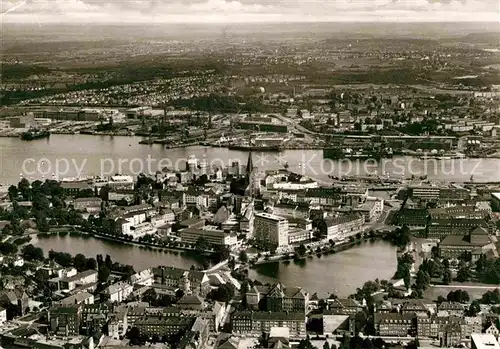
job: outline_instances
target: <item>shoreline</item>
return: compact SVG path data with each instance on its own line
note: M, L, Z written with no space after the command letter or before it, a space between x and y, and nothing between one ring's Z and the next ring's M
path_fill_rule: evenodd
M110 241L124 243L133 246L137 246L147 248L153 250L183 252L190 251L195 252L197 249L189 247L173 246L164 246L146 242L136 241L124 239L103 234L99 234L86 232L82 231L63 231L61 232L56 232L38 233L30 234L30 236L35 236L40 239L41 239L53 236L64 237L68 236L68 235L72 237L93 238L100 240ZM206 253L212 254L215 252L211 250L207 250Z

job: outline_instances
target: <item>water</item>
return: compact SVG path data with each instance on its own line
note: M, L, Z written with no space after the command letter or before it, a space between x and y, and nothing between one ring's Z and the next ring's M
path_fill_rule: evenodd
M112 241L95 239L90 237L77 237L67 235L63 237L56 235L52 235L47 237L36 237L32 239L30 243L43 249L46 256L51 249L58 252L65 252L74 255L81 253L88 257L94 257L98 254L104 255L109 254L113 260L125 264L132 265L136 271L155 266L162 265L166 265L181 268L188 269L193 265L199 265L194 255L188 252L169 250L165 251L151 250L135 245L131 245Z
M17 138L0 138L0 183L13 184L19 181L21 172L30 179L50 178L52 173L67 177L99 175L103 174L153 172L159 167L170 166L180 168L191 154L214 165L230 165L234 159L245 165L249 153L238 151L231 151L223 148L195 147L176 149L166 149L160 145L139 145L141 138L82 135L51 135L49 139L43 139L25 142ZM266 282L281 281L289 285L301 286L322 296L332 292L345 297L368 280L391 278L396 268L396 253L393 247L384 242L379 241L372 243L364 243L349 250L331 255L310 258L300 262L266 264L250 271L249 277ZM278 154L253 153L253 162L260 170L282 168L287 161L289 170L327 181L329 175L345 174L388 173L395 175L427 175L431 180L466 181L473 175L475 181L500 181L500 159L473 159L437 161L403 157L382 161L378 164L367 162L330 161L322 159L322 151L308 150L291 150ZM41 247L47 252L51 249L75 254L82 253L90 257L99 254L109 254L113 259L126 264L132 264L137 269L164 264L187 269L197 263L195 256L173 252L152 251L135 246L88 238L51 236L43 239L35 239L33 243Z
M303 287L312 293L317 292L321 297L333 292L341 296L347 296L352 293L365 282L376 278L383 279L388 279L393 276L396 268L396 251L394 247L383 241L363 243L352 248L335 254L323 255L319 258L315 256L299 262L265 264L249 270L249 277L260 281L264 283L280 281L287 285ZM75 255L81 253L89 257L99 254L105 255L109 254L113 260L126 264L131 264L137 270L159 265L165 265L188 269L193 265L198 265L196 255L174 251L163 252L144 249L137 246L96 239L70 236L61 237L56 235L43 238L33 238L32 243L36 246L41 247L47 255L50 250L65 252Z
M362 243L344 251L333 254L323 255L319 258L315 255L311 258L298 261L292 261L288 264L280 262L259 265L256 269L250 270L249 275L250 279L257 279L263 282L275 282L279 280L286 285L303 287L312 293L317 292L320 297L326 296L333 292L338 296L345 297L355 292L356 288L362 286L364 282L376 279L389 279L394 275L397 265L396 248L385 241L375 241Z
M139 145L140 137L76 135L51 135L50 138L26 142L18 138L0 138L0 182L4 184L13 184L18 182L21 174L30 179L51 178L54 173L58 178L121 173L126 174L137 174L141 172L153 172L165 166L183 168L186 160L191 153L199 159L205 159L209 164L229 166L235 160L245 165L249 153L221 148L203 147L199 146L176 149L166 149L160 145ZM424 175L433 180L468 181L473 174L475 181L500 181L500 159L483 159L425 160L407 157L381 160L378 164L368 161L334 161L322 158L322 150L288 150L280 154L264 153L253 153L253 163L261 170L283 168L285 161L289 166L289 170L323 180L328 180L328 175L351 174L388 173L394 176Z

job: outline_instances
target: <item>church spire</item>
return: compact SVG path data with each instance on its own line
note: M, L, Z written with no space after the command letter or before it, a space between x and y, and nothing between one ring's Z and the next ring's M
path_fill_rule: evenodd
M250 150L248 157L247 165L246 169L245 178L245 196L253 196L255 193L255 189L254 168L252 158L252 153Z
M253 166L252 155L252 151L249 151L248 160L247 159L246 175L248 179L250 177L252 173L254 168Z

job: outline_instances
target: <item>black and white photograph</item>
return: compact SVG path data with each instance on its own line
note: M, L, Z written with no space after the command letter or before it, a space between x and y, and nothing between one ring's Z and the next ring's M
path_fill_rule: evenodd
M0 349L432 349L437 348L500 349L500 0L0 0Z

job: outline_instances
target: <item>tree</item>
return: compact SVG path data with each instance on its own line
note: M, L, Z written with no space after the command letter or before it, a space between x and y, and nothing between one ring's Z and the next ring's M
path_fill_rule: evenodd
M244 295L248 292L250 287L249 288L249 284L247 280L243 280L245 281L242 281L240 289L240 293L243 295Z
M6 242L0 242L0 253L5 255L9 255L17 253L18 249L18 247L14 244L13 244Z
M443 274L443 284L448 285L452 282L452 274L450 269L445 269L444 273Z
M330 345L329 345L328 341L324 341L326 342L323 344L323 349L330 349Z
M415 282L415 286L417 289L424 290L429 286L431 279L429 274L425 271L421 269L418 270Z
M17 197L19 193L18 189L15 185L11 185L8 189L9 200L12 201L14 201Z
M456 280L460 282L464 282L469 280L470 278L470 272L469 268L465 265L461 267L460 267L457 273L457 275Z
M306 338L301 340L298 345L297 348L298 349L315 349L315 348L312 344L308 335Z
M219 262L223 261L230 258L231 252L229 248L225 245L216 245L214 253L215 259Z
M487 261L486 256L483 254L481 254L479 258L476 262L475 266L476 270L477 273L481 273L484 269Z
M248 261L248 256L246 252L247 251L241 250L239 253L239 258L240 262L245 263L249 262Z
M202 253L206 251L210 248L210 244L208 240L202 236L200 236L197 240L195 244L195 248L197 252Z
M86 257L82 254L80 253L76 255L73 260L73 266L80 272L85 270L86 269L86 261L87 263Z
M213 300L222 302L227 303L234 297L235 291L234 287L231 283L227 283L220 286L216 289L211 291L208 295L207 298L209 298Z
M98 276L98 282L103 283L107 282L108 279L110 275L110 269L105 265L103 265L99 267Z
M482 295L481 299L480 300L482 304L499 304L500 302L500 292L498 288L496 288L496 289L492 291L488 291Z
M29 245L24 246L22 252L22 256L25 260L30 261L38 260L39 261L43 261L44 259L44 254L42 249L36 247L31 244L27 244Z
M451 268L450 267L450 263L448 259L443 259L442 263L444 268L447 269Z
M306 252L307 251L305 246L302 244L301 243L297 249L296 247L296 252L299 256L303 256ZM321 252L321 249L318 251Z
M30 185L29 181L25 178L22 178L17 187L18 187L20 193L23 197L24 200L29 200L30 198L31 191L30 189Z
M130 340L130 344L139 346L145 344L143 339L140 333L140 330L136 327L132 327L128 332L126 335L126 337Z
M147 302L151 306L156 303L158 297L156 292L153 288L149 289L143 294L142 299L143 302Z
M475 300L473 301L472 301L466 313L467 313L467 316L474 317L475 317L480 313L481 309L479 301Z
M407 288L408 290L411 285L411 278L409 270L408 272L403 278L404 284L406 288L406 290Z
M73 257L68 253L58 252L51 250L50 250L48 255L49 259L53 260L57 263L63 267L68 267L72 266L73 262Z
M466 291L462 290L459 289L459 290L449 292L447 296L447 300L451 302L455 302L464 303L468 302L470 300L470 296L469 295Z
M107 254L105 258L104 265L105 263L105 265L108 269L112 269L113 263L111 258L110 255Z
M97 269L97 264L96 259L92 258L88 258L87 260L86 258L85 269ZM75 257L76 259L76 256Z

